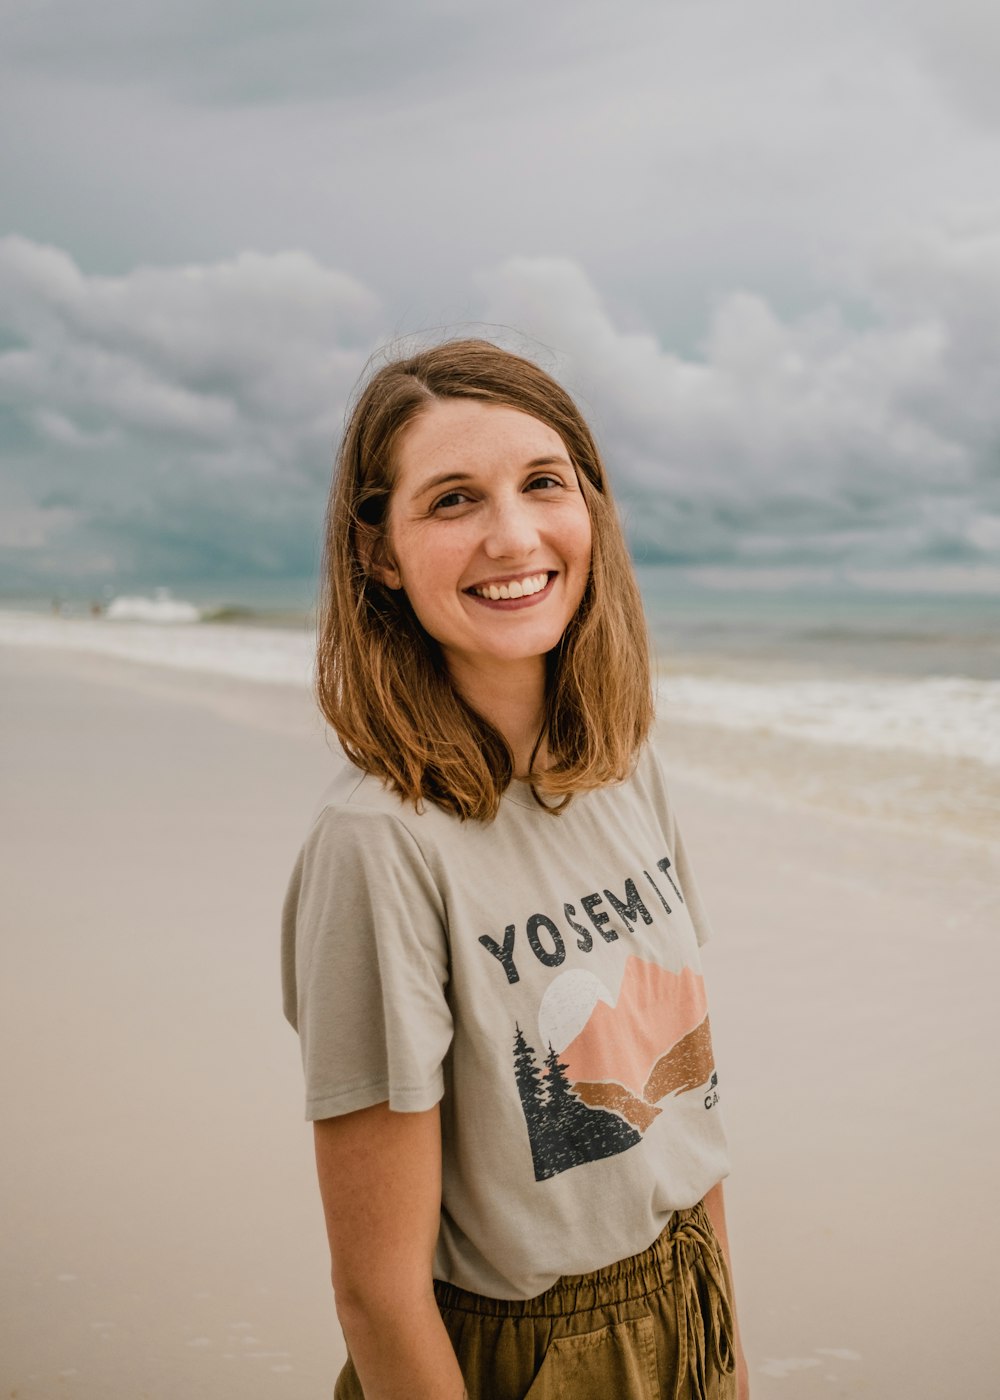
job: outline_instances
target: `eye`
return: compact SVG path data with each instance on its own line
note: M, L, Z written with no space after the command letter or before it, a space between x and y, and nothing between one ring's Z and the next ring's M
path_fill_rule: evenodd
M465 492L458 490L454 490L445 494L436 500L431 507L432 514L442 509L446 509L465 504L469 499Z
M532 479L528 484L527 489L531 490L536 489L548 489L561 487L563 483L561 479L552 475L547 474Z

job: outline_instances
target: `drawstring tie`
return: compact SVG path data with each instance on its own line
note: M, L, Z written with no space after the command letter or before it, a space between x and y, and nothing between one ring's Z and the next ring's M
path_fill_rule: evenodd
M709 1357L720 1374L731 1375L735 1369L734 1327L725 1261L703 1204L700 1209L679 1212L670 1239L679 1354L674 1389L674 1400L689 1393L693 1400L708 1400ZM690 1391L686 1392L681 1382L690 1375Z

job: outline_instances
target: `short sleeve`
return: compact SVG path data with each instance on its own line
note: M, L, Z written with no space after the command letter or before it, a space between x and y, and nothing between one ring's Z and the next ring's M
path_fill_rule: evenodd
M285 1015L299 1033L306 1088L306 1118L311 1120L336 1116L386 1101L395 1111L416 1112L431 1108L443 1095L443 1062L452 1038L452 1018L447 999L448 957L443 904L417 843L399 820L388 813L332 806L323 810L305 843L291 877L282 919L282 971Z
M679 884L699 945L703 945L712 937L712 928L668 793L666 781L659 755L651 743L645 747L651 777L653 798L675 865Z
M699 946L703 946L712 936L712 927L693 872L680 829L674 822L674 857L680 884L684 899L696 936Z

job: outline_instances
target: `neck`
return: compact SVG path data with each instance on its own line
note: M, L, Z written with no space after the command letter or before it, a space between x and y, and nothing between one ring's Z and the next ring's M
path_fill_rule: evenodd
M546 673L544 657L530 657L514 669L509 663L496 667L473 666L449 659L449 669L454 683L466 701L503 735L514 756L514 776L522 779L528 777L532 753L544 722ZM536 756L536 767L545 765L546 746L543 739Z

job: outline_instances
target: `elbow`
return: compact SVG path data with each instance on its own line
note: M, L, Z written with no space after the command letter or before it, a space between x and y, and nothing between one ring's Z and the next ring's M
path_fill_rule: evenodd
M408 1280L404 1277L379 1275L375 1270L362 1275L346 1276L335 1268L332 1275L335 1310L342 1329L349 1344L352 1336L381 1331L399 1324L401 1317L414 1315L420 1308L429 1304L434 1307L433 1281L429 1270L426 1279Z
M353 1326L356 1319L361 1318L371 1310L371 1302L361 1280L352 1278L334 1265L331 1271L331 1281L335 1310L339 1321L346 1334L349 1325Z
M356 1339L372 1330L377 1325L371 1308L366 1305L363 1300L334 1290L334 1300L336 1315L349 1349L353 1352L356 1348Z
M380 1315L384 1316L384 1305L380 1307L369 1291L338 1278L335 1272L332 1280L335 1312L349 1350L353 1353L357 1351L365 1338L377 1330L380 1324Z

